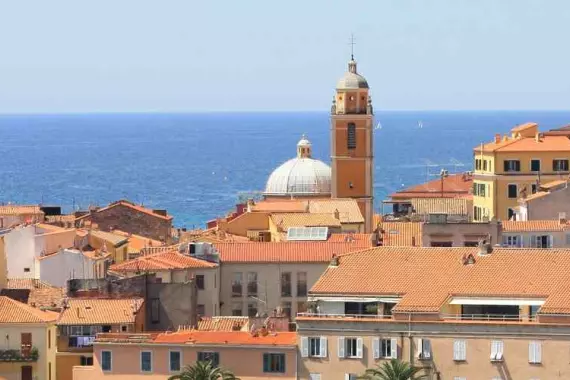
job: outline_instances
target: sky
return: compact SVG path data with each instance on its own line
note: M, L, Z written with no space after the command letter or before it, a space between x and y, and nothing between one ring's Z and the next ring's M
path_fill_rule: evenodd
M273 1L113 0L0 0L0 113L274 111L329 110L336 82L344 73L350 54L349 38L354 33L356 44L354 48L359 70L369 81L375 110L570 109L570 50L568 44L570 17L570 2L566 0L377 0L368 1L304 0Z

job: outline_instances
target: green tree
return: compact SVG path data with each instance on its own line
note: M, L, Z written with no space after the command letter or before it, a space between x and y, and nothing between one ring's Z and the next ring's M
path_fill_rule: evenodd
M364 375L360 376L359 379L368 380L418 380L427 378L424 375L418 376L415 375L422 369L410 365L409 363L396 359L392 359L388 362L385 362L381 364L378 364L376 368L371 368L366 370Z
M230 371L228 371L221 368L212 366L211 361L199 361L194 364L185 366L182 370L181 373L170 377L169 380L240 380Z

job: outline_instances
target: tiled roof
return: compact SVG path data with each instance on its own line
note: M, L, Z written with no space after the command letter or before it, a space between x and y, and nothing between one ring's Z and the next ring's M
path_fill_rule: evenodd
M563 231L569 228L567 224L562 224L557 220L532 220L530 221L503 221L502 224L503 232L507 233L512 232L550 232Z
M220 262L225 263L324 263L330 261L334 254L338 255L364 249L371 246L371 241L354 241L352 242L264 242L242 243L226 243L214 244L220 255Z
M41 309L57 309L61 308L63 300L66 295L66 288L48 287L47 288L17 289L13 289L5 288L0 291L0 295L5 296L33 307Z
M236 331L227 332L223 331L199 331L194 330L190 331L181 331L174 333L166 333L160 334L154 339L154 343L193 344L208 345L206 344L219 345L262 346L288 346L292 347L297 345L297 334L294 332L283 332L271 333L265 336L253 336L250 332Z
M240 316L218 316L216 317L202 317L198 322L197 330L202 331L237 331L245 329L247 330L249 323L249 318Z
M470 214L473 203L471 199L463 198L443 198L412 198L411 203L414 210L417 214L424 215L435 213L443 213L451 215L466 215Z
M143 298L121 299L83 299L71 298L67 300L67 306L62 312L58 321L58 325L87 325L110 324L121 324L134 323L136 315L143 303Z
M311 227L315 226L336 227L342 226L340 220L335 218L333 214L303 213L275 213L270 216L274 224L283 231L285 231L290 227Z
M109 269L116 272L145 271L156 271L180 269L201 268L213 268L217 267L217 264L212 263L182 254L177 251L170 250L170 251L151 254L143 256L117 264L112 265Z
M164 243L160 241L151 239L140 235L134 234L130 234L130 233L118 230L113 230L113 234L122 236L127 237L128 241L128 253L137 253L141 251L141 249L148 247L157 247L164 246Z
M10 215L26 215L31 214L38 215L43 214L39 206L31 205L0 205L0 214L5 216Z
M332 233L327 241L327 242L332 243L345 242L356 241L364 246L368 244L373 245L371 242L375 241L374 234L356 233Z
M55 321L59 315L53 312L40 310L5 296L0 296L0 323L43 323Z
M113 246L117 246L128 241L128 239L124 236L110 232L100 231L102 230L97 230L91 229L93 230L89 230L89 234L97 238L105 241L112 244Z
M45 282L38 279L26 278L8 278L6 288L11 289L38 289L52 288L53 286Z
M393 311L437 311L449 296L500 297L510 298L517 297L547 297L545 304L540 308L540 313L570 313L570 289L567 285L570 280L570 249L520 249L494 248L491 254L479 256L477 247L438 248L414 247L378 247L367 250L340 256L338 267L329 267L309 292L314 295L367 295L384 296L393 295L403 297ZM474 256L475 264L465 266L462 259L470 254Z
M483 145L483 152L494 152L498 151L503 152L546 152L551 151L566 152L570 152L570 140L567 136L559 135L542 135L538 141L533 137L526 137L501 139L500 143L491 142ZM481 146L474 147L474 152L480 152Z
M381 245L386 246L422 246L422 222L382 222L380 225L380 230L382 238L382 241Z
M76 218L74 214L68 214L66 215L49 215L45 216L45 219L47 223L60 223L58 222L65 223L74 223Z
M266 200L262 201L259 201L252 206L252 211L257 212L307 212L307 202L300 200Z
M341 223L364 223L364 218L356 201L353 199L331 198L333 199L327 199L309 200L309 213L321 213L334 214L338 210Z
M443 179L443 191L442 193L441 179L438 178L425 183L406 188L391 194L390 197L395 200L404 199L420 198L445 197L471 197L470 191L471 192L473 184L473 177L469 174L451 174Z
M157 213L152 210L125 200L121 200L114 202L105 207L99 209L95 212L99 212L107 210L120 205L124 206L145 214L155 217L159 219L168 220L172 220L173 216L169 215L165 216ZM91 215L88 213L76 219L77 220L83 219L88 217Z

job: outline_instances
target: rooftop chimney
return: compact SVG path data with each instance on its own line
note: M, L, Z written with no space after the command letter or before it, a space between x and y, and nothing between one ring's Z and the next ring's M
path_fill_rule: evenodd
M501 134L495 134L494 141L496 144L500 143L501 139Z
M559 221L560 225L566 225L567 223L566 212L559 212Z
M478 246L478 253L480 256L484 256L489 254L492 253L493 248L492 247L490 243L485 239L483 239L479 241Z
M338 220L340 219L340 214L338 209L335 209L334 214L334 218Z
M336 254L333 254L332 259L331 257L330 265L328 266L334 267L338 267L339 263L339 260Z
M540 142L541 141L541 137L540 133L537 132L535 135L535 140L536 142Z

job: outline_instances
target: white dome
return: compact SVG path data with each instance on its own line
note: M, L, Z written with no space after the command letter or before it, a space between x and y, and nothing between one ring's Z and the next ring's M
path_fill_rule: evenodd
M288 196L293 195L331 195L331 168L326 164L321 161L310 158L302 158L298 157L287 161L273 171L267 182L264 194L267 195Z

